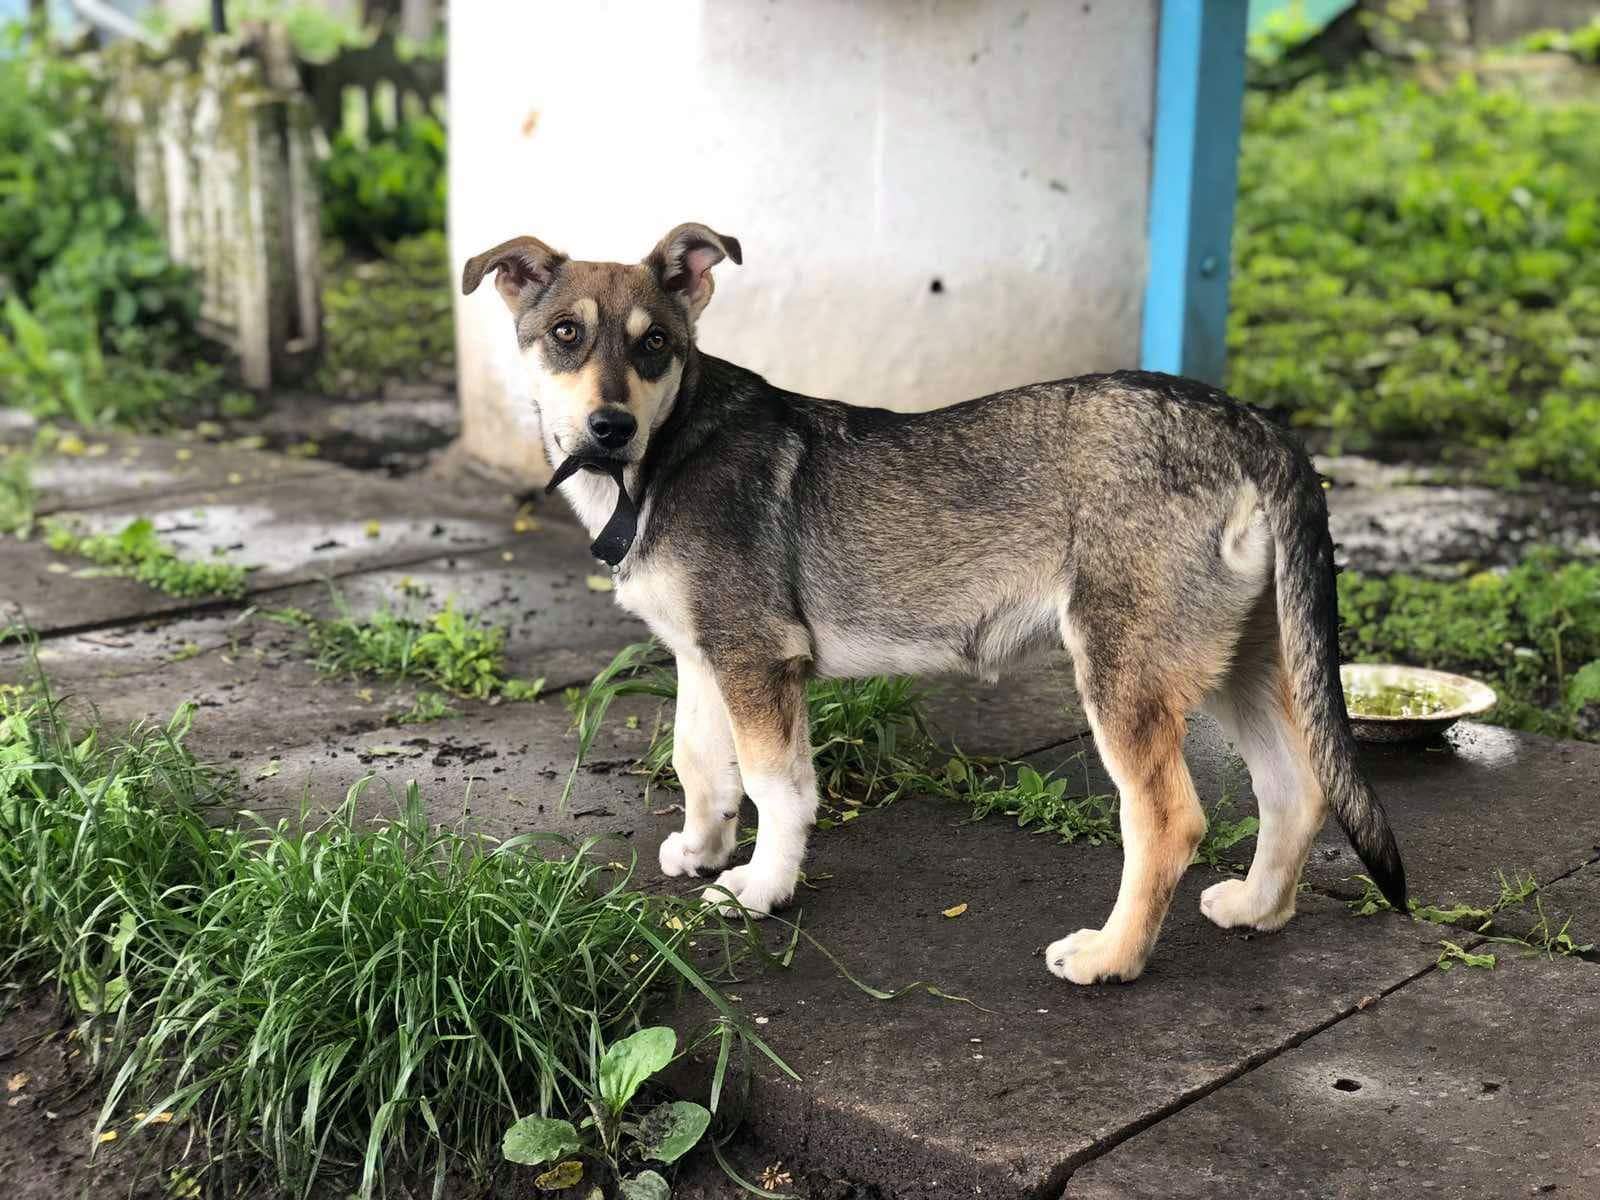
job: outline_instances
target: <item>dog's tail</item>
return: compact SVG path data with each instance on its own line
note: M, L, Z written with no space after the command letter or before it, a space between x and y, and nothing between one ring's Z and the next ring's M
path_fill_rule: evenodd
M1320 478L1304 454L1273 437L1275 453L1264 455L1257 484L1265 500L1264 509L1275 543L1275 575L1278 621L1294 714L1308 748L1315 773L1334 814L1383 896L1399 911L1407 912L1407 890L1403 863L1383 805L1360 770L1340 679L1336 575L1326 504Z

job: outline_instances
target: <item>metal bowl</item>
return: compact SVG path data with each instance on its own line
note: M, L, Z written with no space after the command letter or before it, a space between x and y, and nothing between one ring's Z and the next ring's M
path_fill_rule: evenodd
M1459 720L1480 715L1492 709L1498 700L1494 690L1480 681L1450 673L1402 665L1345 664L1340 667L1341 679L1355 737L1370 742L1403 742L1436 736ZM1364 699L1370 704L1373 699L1383 699L1383 708L1396 707L1397 713L1362 712ZM1422 703L1409 703L1413 697Z

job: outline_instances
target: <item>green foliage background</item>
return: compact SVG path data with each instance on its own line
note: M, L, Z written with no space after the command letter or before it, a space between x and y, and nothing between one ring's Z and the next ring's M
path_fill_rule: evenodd
M1298 423L1329 432L1334 447L1362 450L1418 439L1437 446L1446 457L1468 459L1503 481L1527 472L1582 484L1600 483L1600 136L1600 104L1544 105L1510 92L1487 92L1465 77L1443 92L1428 90L1391 68L1367 64L1341 74L1313 74L1287 90L1254 90L1246 97L1229 332L1229 388L1247 401L1289 411Z
M0 54L0 383L8 403L25 407L45 418L66 417L87 425L112 420L135 424L157 424L219 385L221 370L205 361L194 333L195 292L190 273L171 261L159 237L139 214L119 175L113 137L100 112L99 85L85 65L43 50L15 24L4 31Z

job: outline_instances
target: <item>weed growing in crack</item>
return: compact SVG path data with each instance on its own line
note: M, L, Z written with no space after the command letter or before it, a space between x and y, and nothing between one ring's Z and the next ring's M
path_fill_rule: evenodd
M1463 929L1482 936L1483 942L1522 946L1529 956L1542 955L1548 959L1584 955L1594 950L1594 943L1578 943L1570 931L1570 918L1557 927L1546 912L1535 876L1519 869L1508 877L1504 869L1496 869L1499 897L1487 908L1468 904L1440 905L1410 900L1410 916L1415 920ZM1438 966L1446 970L1459 964L1492 969L1498 961L1494 953L1470 953L1452 941L1442 940ZM1367 875L1358 875L1351 878L1363 883L1363 895L1347 902L1347 908L1356 916L1364 917L1394 910ZM1500 914L1523 908L1531 897L1537 919L1525 935L1507 931L1496 919Z
M424 681L452 695L477 699L531 700L541 693L544 679L526 680L508 677L505 672L505 629L457 608L453 599L430 613L419 605L420 592L402 588L399 606L386 602L368 616L357 618L341 595L334 593L337 616L323 619L301 609L284 609L264 614L274 620L300 628L305 632L316 668L328 675L373 675L387 679ZM421 692L401 723L437 719L450 713L442 697Z
M61 520L46 521L46 541L53 551L81 556L101 566L105 570L80 572L80 577L101 574L133 578L159 591L179 598L217 597L236 598L244 596L250 569L216 559L200 562L181 557L176 549L160 539L150 518L139 517L114 534L86 534Z
M1254 837L1259 831L1260 822L1256 816L1231 817L1235 803L1226 789L1208 814L1207 829L1191 861L1222 871L1232 870L1234 865L1224 861L1222 856L1247 838Z

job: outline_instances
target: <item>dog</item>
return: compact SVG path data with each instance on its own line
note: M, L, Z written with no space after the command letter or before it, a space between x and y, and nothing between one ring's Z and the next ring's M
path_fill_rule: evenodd
M713 295L713 267L743 260L739 241L696 223L674 228L638 265L574 261L532 237L514 238L466 262L462 290L471 294L489 272L512 315L554 478L613 571L615 596L677 656L678 686L673 764L684 790L685 824L660 845L660 867L670 876L725 868L732 857L742 793L753 799L760 821L750 862L724 870L706 894L762 915L792 899L818 802L804 696L808 678L968 671L989 681L1030 653L1065 645L1100 757L1120 792L1124 861L1117 898L1103 927L1074 932L1046 948L1048 969L1075 984L1134 980L1144 969L1178 883L1207 827L1182 751L1188 713L1204 709L1216 718L1248 766L1261 813L1257 849L1246 877L1222 880L1203 891L1201 911L1219 927L1278 930L1294 915L1300 870L1330 806L1382 894L1406 911L1405 871L1383 807L1359 770L1339 677L1335 570L1322 483L1301 447L1268 418L1204 383L1125 370L1027 386L913 415L797 395L696 348L695 323Z

